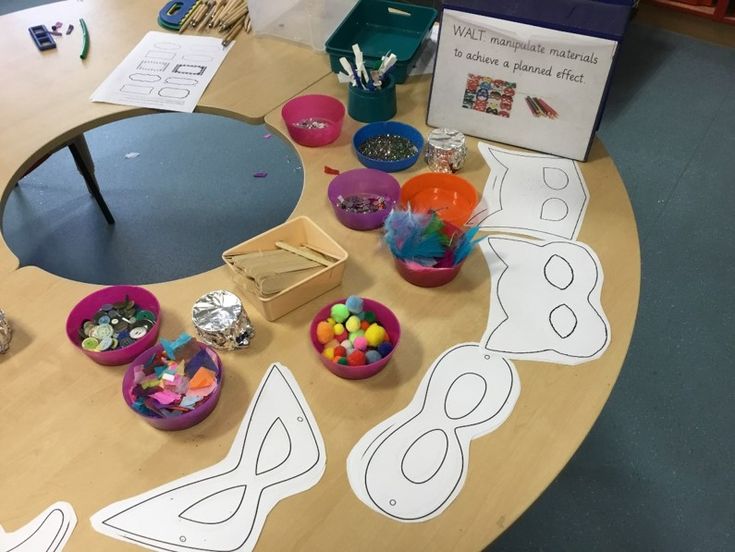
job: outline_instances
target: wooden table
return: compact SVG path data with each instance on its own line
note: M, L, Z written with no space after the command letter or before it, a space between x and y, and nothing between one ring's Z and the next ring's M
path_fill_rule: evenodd
M157 23L158 10L166 2L95 0L69 0L0 16L0 72L6 79L0 99L0 119L4 129L0 143L0 208L4 203L14 184L38 160L82 132L116 120L156 112L146 109L91 102L89 97L148 31L164 31ZM196 111L225 115L251 123L261 123L267 113L328 73L329 63L326 56L316 54L309 48L281 40L241 33L201 99ZM41 53L28 35L28 27L44 23L49 29L58 20L76 27L70 36L56 37L58 47ZM17 268L18 261L0 236L0 274ZM91 46L86 60L80 60L82 35L78 19L84 17L89 29ZM207 36L221 36L210 32Z
M411 286L399 277L387 252L378 247L380 233L351 231L338 224L326 200L326 186L332 177L323 173L324 164L344 171L358 166L349 141L360 124L347 118L340 138L330 146L312 149L297 147L304 164L304 191L294 214L310 216L351 253L342 285L275 322L266 322L253 307L248 310L258 332L249 350L221 354L227 377L217 409L202 423L187 431L168 433L155 430L132 413L121 398L120 383L124 367L97 366L67 342L64 332L65 317L76 302L97 287L65 280L30 266L0 276L0 303L16 329L10 352L0 357L4 393L0 405L0 490L0 522L8 532L26 523L57 499L72 503L79 519L67 550L135 550L129 545L100 535L92 529L87 518L102 507L218 462L229 448L258 383L271 362L280 361L292 370L319 424L327 449L327 469L321 481L308 491L285 499L271 511L258 541L257 550L478 550L493 540L523 512L551 482L583 440L604 405L625 359L637 310L640 280L640 257L635 221L626 191L614 165L599 141L595 142L588 162L581 165L591 197L579 239L594 248L606 272L601 301L612 327L612 342L602 358L576 367L515 361L522 383L521 395L512 416L496 432L472 442L468 476L463 490L449 508L433 521L416 524L400 524L370 510L353 495L344 472L347 453L366 431L407 404L431 362L445 349L460 342L479 340L487 320L490 281L485 262L477 251L470 256L457 279L442 288L428 290ZM311 317L327 301L353 293L374 298L390 306L403 324L402 341L386 370L364 381L341 380L325 370L310 349L306 330ZM162 304L162 337L171 338L192 329L189 313L196 297L218 287L237 291L226 267L149 288ZM418 77L399 87L399 119L427 132L424 125L429 77ZM78 106L69 100L72 122L53 122L55 132L94 125L121 116L123 108L103 106L104 116L85 102L88 92L78 91ZM470 158L461 174L481 190L489 171L469 139ZM213 112L219 100L240 118L247 102L238 88L236 100L216 86L204 98ZM346 103L346 91L331 74L308 89L336 96ZM276 133L285 133L278 108L265 117ZM21 150L32 154L44 145L28 136ZM424 170L422 162L397 176L400 182ZM3 152L2 183L18 166L7 168L7 152ZM137 41L133 38L113 56L112 65ZM94 6L90 1L73 8ZM220 73L214 82L225 83Z

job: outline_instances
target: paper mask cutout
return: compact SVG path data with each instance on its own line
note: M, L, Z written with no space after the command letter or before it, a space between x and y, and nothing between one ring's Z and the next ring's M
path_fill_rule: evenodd
M59 552L63 549L76 525L77 519L73 507L68 502L58 502L52 505L26 525L11 533L5 533L0 526L0 552Z
M546 238L550 236L575 240L582 225L589 195L585 181L574 161L549 155L510 151L480 142L477 147L491 169L481 201L467 223L471 225L479 224L482 229L525 234Z
M304 491L317 483L325 470L326 460L324 443L315 420L293 376L285 366L275 362L268 370L255 394L227 456L215 465L137 496L108 506L92 516L91 523L96 530L109 536L159 551L203 552L244 551L253 549L269 511L283 498Z
M520 393L520 380L512 363L498 356L488 354L476 343L463 343L450 348L437 358L421 382L414 397L408 406L366 433L350 452L347 462L348 477L353 490L359 499L374 510L396 520L406 522L421 522L435 517L448 507L463 487L468 467L470 441L496 429L509 417Z
M487 327L481 342L486 349L509 358L544 361L566 364L576 364L598 358L603 354L610 341L610 327L601 305L600 296L604 277L600 262L593 250L581 242L556 242L537 243L511 238L487 238L480 243L491 274L491 287L490 308Z

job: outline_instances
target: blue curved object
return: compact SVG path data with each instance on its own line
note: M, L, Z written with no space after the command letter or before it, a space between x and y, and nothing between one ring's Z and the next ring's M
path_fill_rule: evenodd
M194 6L197 2L197 0L171 0L165 4L159 13L158 20L159 24L165 28L173 30L179 30L182 21L186 15Z

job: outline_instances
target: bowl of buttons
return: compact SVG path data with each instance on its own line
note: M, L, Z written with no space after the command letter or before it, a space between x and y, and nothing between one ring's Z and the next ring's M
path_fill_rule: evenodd
M347 298L331 302L320 310L313 319L310 326L310 340L323 365L335 375L348 379L365 379L377 374L386 366L399 342L401 333L399 321L395 315L388 307L374 300L353 295Z
M98 364L107 365L118 365L127 364L156 342L160 326L160 305L155 296L144 287L119 285L100 289L86 296L74 306L67 317L66 330L68 340Z
M138 355L129 366L123 378L122 387L123 397L127 405L148 423L158 429L172 431L186 429L204 420L214 410L220 395L223 375L221 359L211 347L183 333L176 341L164 340Z

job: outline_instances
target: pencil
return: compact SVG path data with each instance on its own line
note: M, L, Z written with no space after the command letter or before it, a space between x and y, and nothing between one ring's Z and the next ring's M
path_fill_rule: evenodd
M217 21L215 22L215 26L220 27L224 21L236 8L243 3L239 0L229 0L225 8L218 15Z
M195 12L192 16L190 20L190 27L195 28L198 24L202 14L207 7L207 2L201 1Z
M207 4L207 8L201 19L202 28L205 28L207 24L207 21L216 10L217 4L217 0L213 0Z
M235 37L243 28L245 24L244 17L243 19L236 23L234 27L228 32L226 36L222 42L222 46L226 47L230 44Z
M534 116L537 117L539 116L539 112L538 109L532 101L530 97L527 96L525 99L529 107L529 108Z
M530 100L537 109L537 112L538 110L540 116L549 117L549 114L547 114L540 104L537 102L535 97L530 97Z
M548 112L552 118L554 118L558 117L558 113L546 103L543 99L539 98L536 98L537 103L539 103L544 110Z
M244 5L233 12L222 24L223 29L227 29L229 27L233 26L237 21L248 13L248 7Z
M213 28L216 20L226 7L227 5L227 0L221 0L216 10L212 14L208 22L208 27Z
M193 14L199 6L202 0L197 0L190 10L187 13L180 23L179 34L183 33Z

